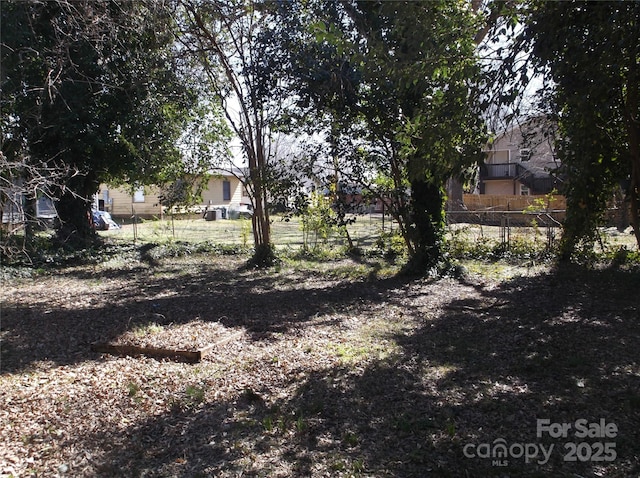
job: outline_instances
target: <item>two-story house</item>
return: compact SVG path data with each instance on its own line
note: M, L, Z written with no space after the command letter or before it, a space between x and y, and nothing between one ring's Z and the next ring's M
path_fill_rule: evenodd
M557 127L545 117L541 116L532 118L509 129L495 138L485 149L486 157L484 164L480 166L479 177L479 194L496 195L543 195L560 188L561 181L554 173L560 164L554 153L554 141Z

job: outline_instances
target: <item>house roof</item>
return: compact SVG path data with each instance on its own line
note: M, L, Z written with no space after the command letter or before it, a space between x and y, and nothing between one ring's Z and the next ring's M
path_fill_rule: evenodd
M241 168L233 167L228 168L214 168L210 170L210 174L219 176L232 177L243 178L248 175L246 170Z

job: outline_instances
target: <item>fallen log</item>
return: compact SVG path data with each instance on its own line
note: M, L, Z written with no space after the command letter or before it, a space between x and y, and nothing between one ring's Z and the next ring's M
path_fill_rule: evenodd
M214 343L197 350L184 350L133 345L104 343L95 343L91 345L91 351L99 353L106 353L114 355L135 356L146 356L156 358L167 358L192 363L200 362L205 356L210 354L215 348L238 338L245 333L240 331L223 338Z

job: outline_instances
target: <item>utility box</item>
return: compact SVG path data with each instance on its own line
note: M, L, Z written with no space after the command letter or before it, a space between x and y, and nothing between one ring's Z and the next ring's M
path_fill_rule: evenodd
M208 221L213 221L217 219L218 214L218 210L214 209L210 210L208 210L205 215L205 220Z

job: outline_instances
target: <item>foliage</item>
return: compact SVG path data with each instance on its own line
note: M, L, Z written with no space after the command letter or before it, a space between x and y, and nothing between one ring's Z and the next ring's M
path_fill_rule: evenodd
M383 256L387 260L391 262L395 262L400 258L406 256L406 244L398 230L388 232L382 231L375 243L375 250Z
M530 213L545 212L549 211L551 202L553 201L555 195L557 195L557 191L555 189L550 192L542 197L538 197L534 199L532 203L527 206L523 211L523 213Z
M303 232L304 241L303 248L315 250L322 245L326 245L329 235L337 229L336 222L336 214L332 208L330 200L320 192L314 191L310 195L305 207L300 211L301 217L301 228Z
M469 88L479 71L474 55L474 35L478 27L475 15L459 3L445 2L319 2L312 2L306 11L306 30L283 20L289 29L301 31L299 41L288 38L294 45L291 71L295 76L296 93L319 121L314 126L324 128L332 162L339 158L339 173L346 182L355 184L387 201L400 229L417 270L425 270L439 263L442 248L444 195L442 191L445 181L479 159L483 135L482 124L469 106L475 103ZM374 183L374 178L386 178L381 182ZM407 194L407 182L410 186L410 198Z
M520 264L524 262L537 263L549 263L557 252L555 243L550 246L547 242L521 237L514 237L507 242L487 237L476 238L472 240L464 236L463 231L459 231L452 235L446 246L446 250L452 259L463 260L478 260L488 262L504 261L515 264Z
M3 150L5 154L28 158L29 164L40 169L63 167L68 171L64 183L56 185L53 195L58 199L57 211L61 221L60 239L78 238L81 243L92 238L89 214L91 196L96 192L100 183L114 180L143 184L161 179L167 170L179 168L181 159L175 144L187 119L187 112L195 97L178 77L179 66L173 51L173 19L161 3L142 0L130 2L125 10L116 2L5 2L2 7L3 119Z
M204 177L194 178L181 178L163 186L160 195L160 203L171 211L177 206L182 206L187 208L200 202L202 184L207 182L208 177L206 174Z
M213 168L220 168L231 155L227 143L231 137L231 131L224 120L217 104L209 102L203 98L210 93L203 91L202 85L192 85L198 90L199 104L190 110L190 120L185 124L178 140L178 146L182 154L181 162L174 165L167 165L167 169L161 180L162 191L160 197L160 202L171 210L174 206L187 207L201 203L203 190L207 187ZM194 66L189 66L193 77L198 78L193 72Z
M534 76L542 80L538 95L538 107L557 120L559 125L558 155L562 162L561 174L565 179L564 193L567 198L567 216L560 252L561 259L568 260L577 255L590 254L597 239L597 227L603 224L604 211L621 185L625 191L636 241L640 246L640 104L639 99L640 77L639 52L637 39L640 33L640 5L636 2L550 2L530 0L516 5L507 5L505 20L493 39L498 45L505 36L509 38L510 48L499 47L496 51L507 50L508 54L502 56L491 80L502 94L497 102L501 105L510 105L515 115L520 113L517 103Z

